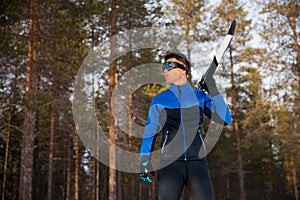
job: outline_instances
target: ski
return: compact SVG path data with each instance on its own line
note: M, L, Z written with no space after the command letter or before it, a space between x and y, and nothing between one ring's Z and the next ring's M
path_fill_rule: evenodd
M223 40L216 54L216 56L214 56L214 58L209 67L206 71L204 75L198 84L198 88L203 91L208 91L207 87L204 82L209 78L212 77L215 72L217 68L219 63L221 62L222 58L226 51L234 35L234 33L236 25L236 20L233 20L230 26L229 30L227 34Z
M213 60L210 66L207 70L205 74L205 78L206 76L208 77L212 76L215 72L218 65L221 61L223 56L225 53L234 35L234 33L236 25L236 20L233 20L231 24L230 28L227 34L223 40L216 54L215 58L217 62L218 63L213 63L216 61L214 60Z

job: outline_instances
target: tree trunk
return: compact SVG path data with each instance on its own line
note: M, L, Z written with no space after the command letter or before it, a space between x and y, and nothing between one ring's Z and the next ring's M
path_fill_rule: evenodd
M229 52L230 54L230 66L231 76L232 92L232 96L233 116L233 130L235 137L236 141L237 159L237 171L239 182L239 191L240 195L239 199L242 200L246 200L246 195L244 187L244 176L242 159L241 150L241 146L239 129L238 124L238 118L237 120L238 115L237 98L235 82L234 78L233 63L232 53L231 48Z
M115 166L116 162L115 157L115 145L114 147L115 139L115 130L113 112L112 108L114 102L112 98L112 94L115 84L115 82L116 62L113 61L110 65L110 69L109 74L110 75L109 82L109 94L110 98L109 117L109 138L112 145L110 145L109 150L109 167L110 165L109 172L109 200L113 200L117 199L116 188L116 173ZM110 41L110 45L111 55L113 55L116 51L115 47L116 45L115 37L113 37L116 33L116 1L112 0L111 10L110 17L110 24L111 28L110 37L111 35Z
M52 190L53 172L53 153L54 135L55 121L55 117L53 112L51 112L50 119L50 134L49 149L48 172L48 183L47 194L47 198L48 200L52 200Z
M143 189L143 187L141 186L143 186L141 182L138 183L138 189L139 187L138 192L139 190L138 195L139 198L137 199L144 199L142 195Z
M96 200L96 188L97 186L96 179L97 171L96 173L97 167L96 159L95 157L91 157L91 163L92 179L92 183L91 196L91 200Z
M293 186L294 193L295 199L299 199L298 189L297 178L297 170L294 163L293 162L292 172Z
M295 14L291 19L290 23L293 31L294 43L295 52L296 62L296 67L298 75L298 86L300 89L300 52L298 39L297 28L296 23L296 19L297 13L295 12ZM295 166L294 165L292 170L293 178L293 183L294 189L295 199L299 199L298 187L297 180L297 170ZM295 4L295 11L298 10L299 10L299 6L297 10L296 6ZM300 96L299 92L298 95Z
M118 200L122 200L122 179L123 179L127 178L125 177L122 178L122 174L121 171L117 171L117 185L116 183L117 189L117 198ZM117 101L118 91L118 75L119 74L115 73L115 85L114 89L116 93L116 98L114 100L115 104L114 106L116 111L118 112L118 105ZM118 136L119 134L119 128L118 130L119 122L119 117L116 115L114 119L116 128L115 129L115 135ZM116 162L122 162L122 160L118 159L120 160L116 160ZM124 139L126 135L127 134L124 134ZM124 143L125 145L125 142Z
M79 164L80 160L79 149L79 137L77 133L75 136L76 140L75 145L75 186L74 184L75 190L75 195L74 199L77 200L79 200Z
M116 198L116 172L115 167L116 163L115 156L115 145L114 147L115 141L115 130L113 113L112 108L114 101L113 103L113 99L110 100L109 117L109 139L111 143L110 147L109 148L109 167L110 165L109 172L109 200L115 200ZM113 90L114 80L114 72L112 75L110 72L110 87L109 85L110 95L111 95ZM111 67L110 71L114 71L115 67L115 62L113 62L110 67Z
M19 196L19 200L31 200L32 198L32 182L33 170L34 139L35 117L35 115L33 111L27 108L26 107L24 127L25 125L24 133L23 135L21 149L22 147L21 154L21 164L20 181Z
M8 123L6 139L6 140L5 157L3 173L3 177L2 190L2 200L5 200L5 192L6 186L7 168L9 152L10 133L11 116L11 113L9 113L8 119Z
M65 199L68 200L72 199L70 197L70 193L71 177L71 170L70 172L71 164L71 150L70 139L68 136L67 141L67 177L66 190L65 194L66 193Z
M129 151L132 151L133 147L132 141L132 137L133 121L132 123L133 115L133 97L131 93L129 96L129 102L128 115L129 117L128 122L128 126L129 134L128 132L129 137L128 142L129 147ZM129 179L130 177L130 184L129 182L130 190L130 198L133 200L137 199L136 198L136 180L135 182L136 174L131 173Z
M291 192L289 193L294 193L294 198L298 200L299 198L298 190L297 177L297 170L296 168L294 159L290 158L284 162L284 164L286 171L286 176L287 186L286 184L287 191Z
M293 32L294 46L295 50L296 66L297 73L298 79L298 85L300 88L300 53L298 40L298 36L299 34L297 32L296 18L298 14L296 11L300 9L295 5L294 13L290 16L288 16L288 20ZM294 1L289 2L292 4L293 2ZM293 7L292 5L291 8Z
M96 165L96 200L99 200L100 198L100 194L99 196L100 192L100 164L97 160Z
M115 133L114 120L112 108L113 104L113 99L110 100L110 101L109 118L109 139L111 143L111 144L109 147L109 167L110 165L109 172L109 200L115 200L116 198L116 172L115 167L116 163L115 156L115 145L114 147L115 141ZM112 93L114 82L114 74L110 75L110 96ZM115 65L114 61L111 65L111 71L114 71Z
M153 184L151 184L152 188L152 200L153 200L157 199L156 194L156 184L157 186L156 181L155 179L153 182Z
M36 84L36 67L37 61L38 29L38 20L37 16L38 8L38 4L37 0L31 0L30 3L29 14L30 12L29 29L28 56L28 61L26 69L26 84L25 93L27 104L25 107L24 130L21 146L21 166L20 175L19 196L19 200L28 200L32 199L32 188L33 166L34 149L35 127L35 113L33 109L35 96Z

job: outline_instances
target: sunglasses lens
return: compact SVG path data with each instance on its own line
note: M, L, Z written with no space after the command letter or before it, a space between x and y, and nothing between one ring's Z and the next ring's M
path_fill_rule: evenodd
M176 65L176 63L174 62L164 62L163 65L163 69L172 70Z

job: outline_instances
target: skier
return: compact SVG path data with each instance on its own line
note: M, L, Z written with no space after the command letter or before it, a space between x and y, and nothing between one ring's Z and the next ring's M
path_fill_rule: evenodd
M205 148L202 136L202 128L204 121L204 115L221 124L228 125L231 121L231 116L228 108L223 98L216 87L215 81L212 77L208 78L201 82L201 85L209 88L209 95L191 87L187 80L187 73L190 68L191 64L184 54L180 53L170 52L165 55L165 61L163 65L164 78L170 85L168 89L154 97L150 105L148 116L144 130L144 134L140 150L141 171L140 176L142 181L151 183L152 181L148 173L152 171L151 158L151 153L157 132L161 131L162 137L160 165L158 172L158 195L160 200L179 200L184 187L186 187L193 199L197 199L209 200L214 199L213 191L210 174L205 155L203 152ZM217 62L215 58L213 62Z

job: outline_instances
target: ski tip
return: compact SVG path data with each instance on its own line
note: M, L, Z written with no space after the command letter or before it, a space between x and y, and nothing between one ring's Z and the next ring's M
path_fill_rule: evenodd
M236 20L233 20L231 24L230 28L228 32L229 33L227 34L234 35L234 33L236 25Z

